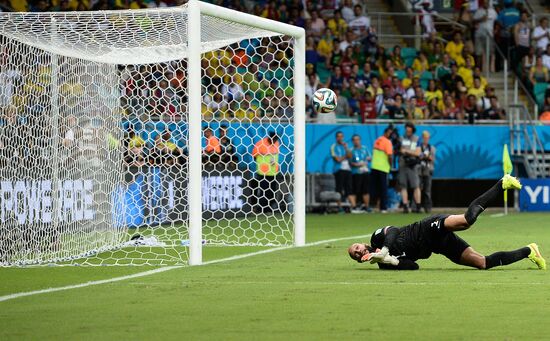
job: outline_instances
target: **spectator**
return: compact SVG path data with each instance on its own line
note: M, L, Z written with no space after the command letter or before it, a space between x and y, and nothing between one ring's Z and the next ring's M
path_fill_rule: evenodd
M352 72L353 66L353 65L357 65L356 61L354 61L353 52L353 48L352 46L348 46L345 51L343 57L340 62L340 65L342 72L343 77L346 79L350 77Z
M335 9L333 18L329 19L327 23L328 28L330 29L333 35L337 37L342 36L347 32L347 27L348 27L346 22L342 17L341 11L340 10L336 10Z
M212 129L207 127L204 131L204 136L206 141L205 146L203 150L203 162L209 164L209 166L215 166L218 162L220 158L221 148L219 140L213 133Z
M144 9L148 8L148 3L144 0L133 0L135 1L131 1L129 8L130 9Z
M497 21L502 24L504 30L509 30L520 21L520 13L518 9L514 7L513 0L504 0L504 8L499 12L497 17Z
M488 85L485 89L485 95L478 99L478 103L477 104L480 109L482 112L486 110L491 106L491 103L490 98L495 95L494 94L494 88L489 86Z
M422 6L420 10L421 16L421 20L422 26L424 30L423 35L427 37L430 36L434 35L437 33L434 22L433 18L433 14L435 14L435 12L431 6L431 1L424 0L422 4Z
M415 211L420 212L421 196L419 174L420 161L419 157L420 153L420 147L418 143L418 136L415 135L416 129L413 123L405 123L405 133L400 142L400 154L399 165L398 182L401 193L404 213L409 213L411 208L409 204L409 190L413 191L413 196L415 203Z
M126 163L130 166L134 166L139 167L145 165L145 151L146 143L144 139L140 136L136 134L134 128L130 127L127 133L125 141L125 155L124 159Z
M67 119L67 128L65 132L62 140L62 144L69 152L70 154L73 150L74 152L74 147L76 147L76 137L78 128L77 123L77 119L74 115L70 115ZM133 133L133 129L131 129L129 134Z
M330 63L330 58L334 49L334 43L333 45L334 36L331 31L330 29L326 28L324 34L319 41L317 45L317 52L320 57L324 59L327 65L327 67Z
M334 69L334 73L331 75L327 81L327 87L333 90L338 89L342 89L343 84L344 82L344 78L342 74L342 71L340 66L336 66Z
M486 78L482 76L481 69L479 66L475 66L473 72L473 76L474 78L477 77L480 79L480 83L482 88L486 89L488 85L488 82Z
M337 97L337 102L338 104L335 110L335 115L338 117L350 117L352 113L349 103L347 98L341 95L341 93L339 89L334 90L334 91Z
M405 90L401 83L401 82L397 76L393 76L391 80L391 88L393 92L394 95L401 94L399 95L404 95L406 91Z
M475 24L477 28L475 31L475 53L478 58L477 63L479 65L484 65L486 58L490 58L490 70L494 71L494 56L493 37L494 23L497 17L497 13L489 0L485 0L481 6L476 11L473 18ZM487 42L489 45L489 56L486 55Z
M375 102L371 92L367 90L365 93L365 99L361 104L362 106L361 111L362 119L362 123L365 123L366 118L367 119L375 119L377 118Z
M451 95L446 95L443 102L443 108L441 114L441 119L452 120L459 119L460 117L460 108L456 106L455 102L452 97Z
M427 102L429 103L434 99L435 99L437 103L443 100L443 95L442 91L438 88L435 80L431 79L430 81L429 79L428 87L424 95Z
M261 13L261 17L262 17L278 21L279 19L279 14L277 10L277 5L275 1L270 1L265 4L264 8Z
M477 100L475 96L473 95L467 95L467 99L466 104L464 108L464 112L469 124L474 124L476 120L480 119L481 117L481 113L480 109L477 104Z
M532 47L531 52L528 56L525 56L524 67L528 74L532 66L533 67L536 63L536 56L534 52L534 47L533 49ZM542 56L543 64L546 68L550 70L550 43Z
M321 62L321 57L317 51L314 39L312 36L308 36L306 40L306 64L310 64L314 66L315 67L320 60Z
M425 118L425 114L421 107L418 106L418 100L416 96L412 96L408 103L408 104L406 108L407 114L407 118L410 120L421 120Z
M341 60L343 57L343 51L340 50L340 41L336 36L333 41L333 44L334 48L331 54L331 56L328 65L328 69L332 69L333 72L334 70L333 68L339 65Z
M391 169L393 150L392 141L389 139L393 132L393 128L389 125L384 131L383 135L378 138L374 143L371 169L371 174L369 179L370 185L370 199L374 202L379 201L380 213L387 213L387 197L388 175Z
M207 106L209 116L210 114L213 117L222 117L225 113L228 107L228 103L220 92L215 92L213 96L206 94L204 98L204 102Z
M428 54L427 55L428 60L430 67L430 69L435 70L437 66L441 64L443 62L443 58L445 54L443 50L443 48L441 42L437 41L436 40L433 44L433 50L432 50L428 52L423 51Z
M544 124L550 124L550 111L546 111L540 114L542 115L539 116L539 120Z
M404 120L408 118L407 112L404 107L403 104L403 99L402 95L398 94L396 94L394 100L394 105L390 108L389 113L390 118L396 120Z
M227 103L231 103L233 101L241 101L244 97L244 92L242 87L240 83L235 75L231 77L226 77L223 85L221 91Z
M544 104L541 112L550 112L550 97L549 95L545 95L544 102Z
M467 88L471 87L473 84L473 67L469 59L467 59L465 65L460 67L458 70L458 74L459 74L464 83Z
M363 210L370 211L369 204L369 182L368 163L371 159L370 153L366 147L362 145L360 136L356 134L352 138L353 147L351 150L350 162L352 175L352 185L353 191L349 198L352 209L352 213L362 213ZM362 200L363 209L360 208L359 200Z
M481 116L481 119L490 120L504 120L505 118L505 113L503 109L499 106L498 100L496 96L491 96L490 99L490 107L484 111L483 112Z
M343 18L348 24L354 19L355 19L355 14L353 6L352 0L343 0L343 4L340 10Z
M383 94L383 91L381 87L380 88L379 78L375 76L371 77L371 82L369 86L367 87L366 91L370 91L375 101L379 101L378 100L380 96L380 101Z
M342 53L344 53L348 47L352 46L354 38L354 35L352 31L350 30L348 30L345 35L345 39L339 43L339 48Z
M464 47L464 43L463 42L461 33L457 31L458 32L455 32L453 36L453 40L449 41L446 46L445 48L445 52L455 61L461 57L462 51Z
M435 78L441 80L445 76L451 73L451 60L449 55L445 53L443 55L441 63L436 66L435 69Z
M311 12L311 29L308 33L313 35L314 36L318 37L322 35L324 31L326 26L324 21L320 16L318 11L316 10L315 10Z
M256 212L271 213L274 209L277 210L276 192L278 191L278 184L276 180L277 175L279 172L279 162L280 144L278 136L275 132L270 132L268 136L258 141L254 146L252 152L252 156L256 162L256 173L255 177L257 181L258 185L256 192L256 198L260 198L258 200L259 207L256 208Z
M306 85L305 90L305 94L311 98L312 98L314 93L316 92L319 87L319 79L317 75L312 73L313 74L308 75L308 82Z
M370 18L369 18L363 14L363 10L361 5L358 4L354 6L354 14L355 18L349 22L349 28L352 29L354 34L358 37L366 36L368 34L370 27Z
M408 88L410 88L413 82L413 80L415 77L419 80L418 76L415 76L414 69L413 71L412 67L407 67L405 70L405 74L406 74L405 78L402 79L401 84L404 89L406 94Z
M528 16L527 12L522 12L521 15L520 20L514 27L514 39L516 47L515 55L514 62L513 60L514 65L520 65L523 60L524 56L528 55L531 44L531 30L530 25L528 21Z
M441 81L442 81L443 90L445 90L449 92L450 93L457 92L457 85L460 83L464 84L464 81L462 77L458 74L458 69L457 65L455 63L451 64L451 73L448 74L442 77Z
M431 196L432 184L432 179L434 168L435 155L436 151L435 147L430 145L430 135L428 131L423 131L422 136L422 142L420 146L420 166L419 170L421 194L421 200L425 213L430 213L432 209L432 200Z
M148 8L164 8L168 7L166 3L164 1L160 0L152 0L147 4Z
M476 98L476 103L478 102L477 101L482 99L485 95L485 91L481 84L481 82L480 78L476 76L477 77L474 77L473 85L470 89L469 87L467 94L470 95L474 95Z
M178 159L182 154L181 150L177 146L172 140L170 131L167 128L162 134L158 134L155 138L154 146L150 149L149 154L149 162L153 165L161 166L159 165L171 166L176 164Z
M336 184L336 191L341 194L341 198L346 198L352 195L352 175L349 160L351 156L351 150L349 149L347 144L344 140L344 135L341 131L337 131L335 136L337 141L330 147L330 152L333 162L333 172ZM341 209L341 200L338 203Z
M513 28L520 20L520 13L518 9L513 6L513 0L504 0L504 8L499 13L497 17L497 21L495 23L495 31L498 31L499 46L505 55L505 56L509 56L509 51L514 39L513 32ZM495 39L498 37L495 33Z
M401 55L401 47L397 44L391 52L390 51L389 59L392 63L390 64L395 68L400 70L405 68L405 63Z
M219 137L220 155L220 159L222 163L226 169L235 169L238 161L235 148L232 144L230 139L227 135L228 124L222 123L219 128Z
M545 83L549 81L548 69L543 65L542 58L541 56L537 56L536 60L536 64L532 67L529 73L529 80L530 80L532 84L541 83Z
M430 64L425 53L421 51L420 51L417 58L415 58L412 65L412 69L416 72L420 74L421 74L425 71L429 71L430 69Z
M539 22L539 26L535 27L532 37L536 43L536 47L539 51L543 52L547 51L547 48L549 44L550 33L550 29L548 27L548 17L542 17Z
M383 92L382 95L377 96L375 102L377 109L377 114L379 118L387 118L389 114L389 107L393 106L394 102L394 100L393 96L391 92L391 88L387 85L383 85L382 88Z
M443 116L439 108L438 100L435 97L428 101L427 116L428 119L439 119Z

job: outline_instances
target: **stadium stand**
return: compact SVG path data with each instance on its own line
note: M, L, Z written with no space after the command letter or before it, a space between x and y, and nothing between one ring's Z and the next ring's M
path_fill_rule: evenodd
M477 99L478 112L482 113L487 110L490 99L486 92L490 92L505 111L505 104L502 100L505 88L502 73L502 59L494 50L496 45L515 67L515 71L536 100L541 113L550 94L548 90L550 55L544 45L548 45L548 29L539 16L522 24L519 13L544 12L545 8L518 1L454 1L457 25L455 30L440 29L434 19L430 1L421 1L412 9L419 13L424 37L420 46L410 46L400 36L393 17L378 15L375 21L371 14L390 11L386 1L369 1L365 7L363 2L343 0L338 9L333 1L308 1L305 8L303 2L294 0L268 1L218 0L216 4L240 10L245 10L267 18L305 27L308 33L307 50L308 97L319 87L330 87L338 92L343 108L336 113L336 122L364 122L374 119L396 119L391 113L403 111L404 115L396 117L411 120L436 119L458 121L466 119L467 95L474 94ZM254 73L242 74L239 65L253 57L251 46L243 46L240 50L222 55L211 53L204 57L214 68L210 69L223 83L248 78L245 83L250 89L238 85L225 89L223 98L205 93L203 111L206 118L246 118L256 122L266 115L286 115L262 110L262 105L281 98L283 94L292 91L291 84L277 84L277 91L270 83L270 72L283 74L289 70L288 56L275 56L283 61L275 71L269 66ZM54 0L16 1L3 1L2 9L8 11L58 11L155 8L185 4L185 0ZM185 109L176 104L184 94L182 90L185 75L175 72L176 66L160 65L148 71L164 74L157 83L157 90L150 92L159 104L150 110L152 119L178 120L180 111ZM139 88L144 79L134 79L133 75L143 76L143 72L136 73L124 69L127 73L125 86L125 114L132 114L133 103L140 101ZM522 33L532 36L530 43L535 49L530 51L516 47ZM307 107L310 122L316 122L317 118L312 108ZM485 45L487 37L494 38L487 57ZM247 99L238 104L230 104L232 96ZM468 121L497 118L481 114ZM400 107L395 106L395 95L401 95ZM233 71L228 77L223 73L230 64ZM380 39L377 32L383 28L385 39ZM434 92L438 94L428 111ZM480 78L480 85L474 86L476 76ZM433 114L451 111L452 115Z

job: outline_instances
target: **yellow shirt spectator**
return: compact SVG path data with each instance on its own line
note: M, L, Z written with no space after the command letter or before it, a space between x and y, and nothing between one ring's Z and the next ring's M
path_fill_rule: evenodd
M438 102L441 101L442 101L443 95L442 91L438 89L437 89L433 91L426 90L424 94L424 96L426 100L427 103L430 103L433 98L436 98Z
M452 59L456 61L459 58L461 58L462 51L464 47L464 45L461 41L457 43L453 40L448 42L445 48L445 52L449 54Z
M17 12L27 12L29 9L27 0L10 0L10 6Z
M417 72L421 73L429 70L429 64L427 59L421 60L418 58L416 58L413 63L412 67L415 72Z
M347 24L345 20L339 16L335 16L335 17L328 20L327 26L332 32L335 36L341 36L345 34L347 30Z
M466 87L472 87L473 85L473 72L471 68L468 68L463 66L458 69L458 74L464 81Z
M319 42L317 46L317 52L322 56L326 58L330 57L332 52L334 49L332 38L333 37L328 37L324 36Z
M467 63L468 61L471 68L475 67L475 60L473 56L471 55L466 55L466 57L465 57L462 55L461 55L454 60L459 67L462 66L468 65Z
M217 50L205 53L204 57L208 62L210 68L214 70L214 75L222 79L225 74L226 76L226 67L231 64L231 54L226 51Z
M138 135L134 135L130 140L128 146L128 148L132 149L133 148L137 148L144 147L146 143L144 139L140 136Z
M469 88L467 94L470 95L474 95L478 100L483 97L485 96L485 92L484 88L478 87L480 88L471 87L473 88Z

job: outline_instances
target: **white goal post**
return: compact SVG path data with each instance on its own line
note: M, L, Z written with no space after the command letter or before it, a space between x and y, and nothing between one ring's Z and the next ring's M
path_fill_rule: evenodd
M305 31L301 28L274 21L194 0L189 0L188 5L189 16L188 31L189 93L189 112L200 111L201 101L200 83L201 43L201 35L194 32L201 32L201 14L212 16L269 31L281 33L295 38L294 53L295 60L294 73L294 138L295 142L294 159L295 166L294 183L294 246L305 246L305 102ZM201 120L190 120L190 153L189 157L190 199L189 206L190 210L189 227L190 243L189 265L200 265L202 261L202 197L200 185L201 179L201 160L199 140L201 133Z
M171 8L115 11L26 13L0 13L0 266L56 265L201 265L203 245L304 246L305 239L305 31L300 28L195 0L191 0L185 5Z

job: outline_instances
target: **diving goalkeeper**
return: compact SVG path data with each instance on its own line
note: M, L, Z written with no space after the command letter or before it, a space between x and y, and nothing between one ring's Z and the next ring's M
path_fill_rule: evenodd
M536 264L539 269L546 270L546 262L540 253L537 245L532 243L525 247L512 251L503 251L484 256L477 252L465 241L453 232L465 230L474 224L477 218L485 209L490 201L500 195L507 189L521 189L521 185L517 178L506 175L486 192L472 202L465 213L460 215L435 215L403 227L388 226L377 230L371 237L371 245L356 243L350 246L348 251L351 258L361 263L368 261L375 263L382 269L407 270L417 270L419 267L416 260L429 258L432 253L442 254L455 263L480 269L488 269L498 266L507 265L528 258Z

